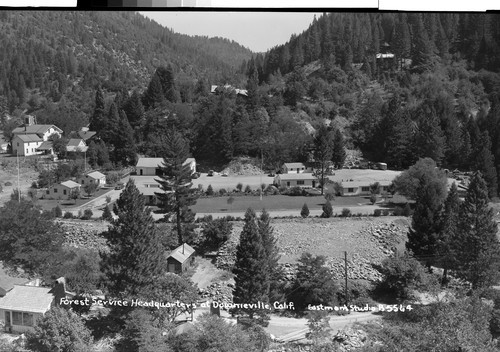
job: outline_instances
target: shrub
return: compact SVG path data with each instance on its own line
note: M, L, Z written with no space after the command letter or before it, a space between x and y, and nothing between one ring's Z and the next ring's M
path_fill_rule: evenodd
M251 193L252 191L251 187L249 186L251 185L247 185L245 188L244 192L247 193Z
M333 216L333 209L331 204L330 201L327 200L325 204L324 204L322 208L323 210L322 217L325 218L329 218Z
M324 195L325 199L331 202L331 201L335 200L335 190L332 188L327 188L326 190L325 188Z
M232 231L232 224L225 218L221 218L223 219L218 219L207 221L203 227L203 245L204 249L209 250L213 250L217 249L224 243L229 239Z
M111 196L107 195L105 198L107 204L109 204L111 201Z
M37 182L35 181L33 181L31 185L31 188L36 189L38 188Z
M261 189L263 192L266 188L267 187L265 183L262 183L261 185Z
M225 188L221 188L219 191L219 193L222 197L223 196L227 194L227 192Z
M243 188L243 184L242 183L238 183L236 186L237 191L240 192L241 192Z
M6 186L12 186L12 182L8 181L3 184Z
M413 212L410 205L409 206L409 202L408 204L407 202L403 210L403 214L401 215L406 216L408 217L411 216Z
M382 215L385 216L389 216L389 212L390 213L388 209L384 209L382 212Z
M202 184L198 184L197 189L198 187L198 192L203 193L203 185Z
M63 218L66 219L73 219L74 216L73 215L71 212L65 212Z
M302 188L298 186L296 186L289 189L285 192L286 195L293 196L301 196L305 195L305 190Z
M374 194L373 193L370 197L370 201L372 205L376 203L377 199L376 195Z
M397 206L394 210L393 213L394 216L403 216L404 210L402 207Z
M306 203L305 202L302 208L301 213L300 213L303 218L305 218L309 216L310 212L308 207Z
M351 214L351 210L348 208L343 208L341 214L342 217L349 217L353 214Z
M214 191L212 186L210 185L212 184L209 184L205 193L208 196L212 196L214 195Z
M63 216L62 210L58 204L57 206L53 208L53 210L54 216L59 218Z
M110 171L106 176L106 183L109 184L113 184L117 183L120 179L120 175L119 173L115 171Z
M82 221L83 220L87 220L91 219L91 218L93 215L93 213L91 209L85 209L83 213L83 216L81 216Z
M113 218L111 211L108 204L104 208L102 216L103 221L104 220L111 221Z
M382 210L380 209L375 209L374 212L373 216L374 215L376 217L377 217L381 216Z

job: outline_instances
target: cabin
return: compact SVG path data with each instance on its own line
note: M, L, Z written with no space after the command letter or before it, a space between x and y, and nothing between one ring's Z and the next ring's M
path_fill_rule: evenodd
M68 143L66 147L67 152L86 152L88 149L87 145L86 145L84 140L80 138L73 138L68 141Z
M81 191L81 184L78 183L71 180L69 180L55 185L46 191L46 194L51 198L56 199L60 199L69 200L73 189L78 189L78 191Z
M281 168L282 173L284 174L293 173L297 173L312 172L312 169L305 166L305 164L299 162L296 162L292 163L284 163Z
M184 243L178 247L173 250L167 257L167 272L173 272L171 273L181 274L193 265L195 260L194 256L195 252L194 248Z
M78 183L82 185L91 184L96 184L98 188L106 184L106 176L103 174L97 171L93 171L86 174L81 177L77 180Z
M274 184L278 187L296 187L311 188L315 188L319 184L317 177L310 173L287 173L283 174L275 175Z

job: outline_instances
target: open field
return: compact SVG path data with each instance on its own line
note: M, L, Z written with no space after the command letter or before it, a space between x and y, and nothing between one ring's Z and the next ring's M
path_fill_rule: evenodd
M17 162L16 158L7 154L0 154L0 183L4 190L0 194L0 206L9 200L10 200L10 196L14 190L18 188L18 181ZM38 172L36 172L34 167L36 163L36 160L29 157L19 157L19 183L22 194L26 194L33 181L36 181L38 177ZM11 182L11 186L6 186L5 183Z

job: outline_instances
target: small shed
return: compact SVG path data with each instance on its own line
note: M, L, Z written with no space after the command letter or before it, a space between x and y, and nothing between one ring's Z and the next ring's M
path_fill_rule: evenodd
M173 273L180 274L185 271L194 264L194 257L195 251L192 247L185 243L182 244L182 245L176 248L168 255L167 260L167 272L171 272Z

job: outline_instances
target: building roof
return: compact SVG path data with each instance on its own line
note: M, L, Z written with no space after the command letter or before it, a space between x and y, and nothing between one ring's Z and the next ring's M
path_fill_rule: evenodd
M49 291L53 290L50 288L35 286L14 285L14 288L8 292L4 297L0 298L0 309L7 310L12 310L36 313L44 313L49 310L54 299L54 295Z
M69 140L66 149L68 151L77 151L86 152L88 148L85 144L84 140L79 138L73 138Z
M292 173L290 174L279 174L275 177L283 181L292 180L315 180L318 178L311 173Z
M28 278L19 277L17 276L13 276L14 274L9 272L3 264L4 263L0 262L0 294L2 290L7 291L11 290L14 286L14 285L18 285L25 284L30 281Z
M303 168L301 167L305 168L305 167L304 163L296 162L294 163L284 163L284 167L285 166L290 169L290 168L294 169L292 168Z
M137 164L136 163L136 168L143 168L154 167L154 168L163 166L163 158L155 158L141 157L143 158L139 158ZM196 162L195 158L188 158L184 161L183 165L185 165L192 162Z
M20 139L25 143L32 142L39 142L43 139L36 134L21 134L16 136L16 137Z
M195 251L192 247L185 243L173 250L168 256L173 258L182 264L183 263L192 255Z
M377 59L382 58L394 58L394 54L390 53L380 53L376 54L376 56Z
M54 125L41 125L35 124L33 125L23 126L15 128L12 132L14 133L12 134L43 134L47 132L50 128L54 128L57 132L61 133L63 132L61 129Z
M45 141L36 149L39 150L51 150L53 148L53 144L52 141Z
M103 174L97 171L92 171L94 172L91 172L85 175L89 177L97 180L98 179L102 179L107 177Z
M86 131L80 130L82 131L78 131L77 135L82 139L86 141L87 140L93 137L98 132L94 131Z
M367 187L368 187L372 184L378 182L380 186L388 186L390 185L392 181L386 181L383 180L379 181L347 181L341 182L342 187L345 188Z
M66 187L71 188L79 187L81 186L80 184L75 182L71 180L67 180L69 181L61 182L60 184Z

